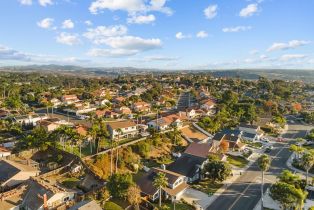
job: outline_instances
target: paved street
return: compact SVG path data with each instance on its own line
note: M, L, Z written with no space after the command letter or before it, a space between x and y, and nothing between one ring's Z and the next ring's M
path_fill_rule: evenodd
M225 190L207 209L210 210L252 210L256 205L260 199L260 192L261 174L255 162L248 170ZM286 162L292 153L288 150L290 142L285 142L283 143L274 143L274 148L269 154L272 158L272 162L270 170L266 173L264 191L271 185L269 184L276 180L276 176L284 169L286 169ZM293 138L304 137L307 130L312 127L296 123L289 123L289 127L287 133L283 135L283 138Z

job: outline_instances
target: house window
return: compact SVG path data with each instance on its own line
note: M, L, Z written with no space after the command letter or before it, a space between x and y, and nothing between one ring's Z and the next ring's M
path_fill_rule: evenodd
M66 197L62 200L65 202L70 200L70 198L68 197Z

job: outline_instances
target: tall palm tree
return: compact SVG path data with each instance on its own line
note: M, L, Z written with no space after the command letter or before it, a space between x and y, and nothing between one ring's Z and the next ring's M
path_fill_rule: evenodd
M161 202L162 188L166 187L168 184L168 180L165 174L166 173L163 173L159 172L154 179L153 184L153 186L159 189L159 207L161 207Z
M261 205L263 209L263 198L264 192L263 194L264 178L264 172L268 170L270 167L271 161L268 155L262 154L264 155L260 156L257 162L258 166L260 169L262 173L262 177L261 194Z
M307 153L303 155L301 161L301 163L303 167L306 171L306 186L308 183L308 176L309 170L313 167L314 163L314 154L312 153Z
M174 126L171 126L173 130L172 129L172 133L174 140L174 144L177 145L178 143L178 139L180 138L181 134L181 132L176 125L172 125Z
M116 164L115 162L116 174L118 171L118 164L119 152L118 143L115 145L116 149ZM120 140L120 136L123 132L122 133L122 129L118 128L120 129L117 129L118 135L118 140Z

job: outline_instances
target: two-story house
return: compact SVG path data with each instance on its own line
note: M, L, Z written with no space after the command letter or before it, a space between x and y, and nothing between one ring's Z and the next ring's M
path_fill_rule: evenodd
M132 109L136 112L150 112L151 108L151 105L145 102L137 102L132 105Z
M127 121L123 121L111 122L107 124L107 127L110 134L110 138L113 140L125 138L130 138L134 137L138 135L139 131L135 122L129 120Z
M184 192L188 187L188 185L186 182L186 177L180 174L164 169L156 168L152 168L152 169L137 181L137 184L141 190L142 196L153 201L156 201L159 197L159 193L163 194L166 199L176 200L180 200L181 197ZM158 188L153 185L153 183L158 173L164 173L168 181L168 185L162 189L162 192L160 192Z

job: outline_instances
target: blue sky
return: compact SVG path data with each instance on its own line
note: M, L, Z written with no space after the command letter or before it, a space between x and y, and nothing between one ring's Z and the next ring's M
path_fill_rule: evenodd
M0 65L61 64L108 67L130 66L135 67L171 69L213 69L236 68L314 68L314 0L309 0L1 0L0 5Z

